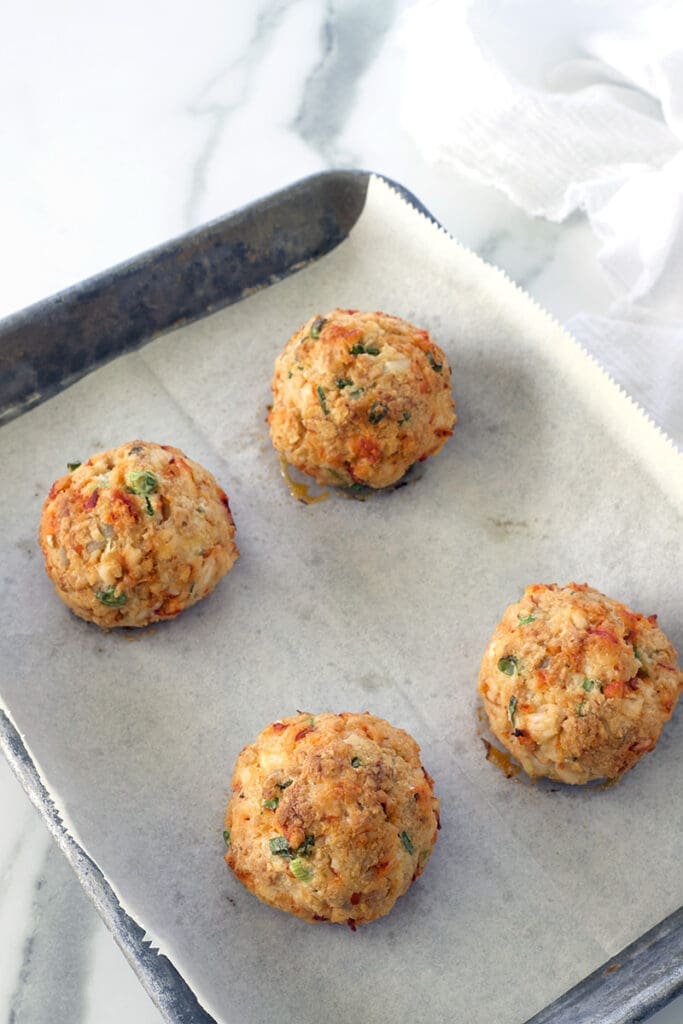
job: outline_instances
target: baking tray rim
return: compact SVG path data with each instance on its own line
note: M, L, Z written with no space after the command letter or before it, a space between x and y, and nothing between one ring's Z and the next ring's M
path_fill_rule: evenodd
M0 749L99 914L107 926L149 995L169 1024L215 1024L177 968L145 938L145 929L125 911L100 868L66 829L35 764L11 718L0 707ZM639 1024L683 992L683 906L618 953L525 1023L533 1024ZM48 319L55 308L78 299L84 289L96 283L114 289L127 274L145 267L151 257L159 257L200 241L216 228L229 225L273 200L283 201L321 181L362 190L359 217L363 209L370 177L379 177L399 193L415 209L444 231L437 219L409 189L384 175L360 169L322 171L298 180L247 205L148 250L0 320L0 332L18 322L38 322ZM40 403L68 387L75 379L67 377L55 392L40 397ZM31 402L17 413L17 419L39 403ZM346 238L353 226L327 249L331 251ZM106 360L93 363L80 377L100 367ZM211 306L194 318L210 315L220 306ZM172 320L159 334L172 330L176 325ZM261 285L267 288L278 280L272 277ZM300 267L291 265L282 277L294 272ZM248 296L244 294L224 304L233 304ZM156 334L144 338L140 345L150 341ZM323 252L306 262L321 258Z

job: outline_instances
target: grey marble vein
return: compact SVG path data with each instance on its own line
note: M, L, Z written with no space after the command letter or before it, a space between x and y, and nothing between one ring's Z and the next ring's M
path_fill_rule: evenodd
M188 105L187 110L192 117L208 117L209 126L204 143L191 168L189 193L184 207L183 218L189 228L198 223L198 211L205 193L210 165L230 116L244 104L253 76L260 71L263 55L288 8L287 0L268 0L257 16L253 33L246 48L212 76L204 86L197 99ZM240 87L234 100L225 104L208 98L229 75L240 75Z
M24 942L21 966L9 1002L7 1024L81 1024L84 1018L85 987L88 973L88 950L95 919L70 868L56 847L50 845L35 883L31 912L31 929Z
M477 247L478 254L485 260L503 269L522 288L529 289L555 257L561 234L559 226L547 221L528 218L524 226L524 236L521 242L513 229L508 227L494 231L487 235Z
M398 7L398 0L383 0L379 3L369 3L365 0L327 0L325 7L325 19L322 27L321 54L307 79L300 107L291 127L303 139L331 162L335 154L335 141L341 132L354 105L359 80L378 54L386 36L394 24Z
M18 834L3 861L0 865L0 905L5 894L12 883L11 874L21 852L23 845L27 838L27 834L30 830L28 826L24 826Z

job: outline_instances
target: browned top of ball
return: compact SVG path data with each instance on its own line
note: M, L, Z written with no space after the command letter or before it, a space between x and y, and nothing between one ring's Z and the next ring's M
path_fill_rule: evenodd
M495 630L481 664L479 686L492 730L531 775L545 775L567 782L581 783L595 779L618 777L635 764L643 754L654 748L664 723L670 718L683 686L683 677L676 660L676 651L657 624L656 615L644 616L585 584L570 583L565 586L538 584L528 586L522 599L509 607Z
M387 313L337 309L311 319L295 332L276 361L273 388L274 401L269 416L272 443L286 460L321 483L341 486L364 485L377 488L395 483L412 464L438 452L452 432L456 420L451 385L451 371L445 354L426 331Z
M225 860L241 881L262 900L311 922L323 920L357 925L386 914L424 868L435 842L438 823L438 801L433 795L433 782L421 765L418 746L407 733L370 714L300 714L272 723L239 755L232 779L233 794L225 817L230 840Z
M53 484L43 507L39 535L47 571L59 596L77 615L103 626L139 626L171 617L208 594L238 556L227 495L208 471L174 447L136 440L92 456Z

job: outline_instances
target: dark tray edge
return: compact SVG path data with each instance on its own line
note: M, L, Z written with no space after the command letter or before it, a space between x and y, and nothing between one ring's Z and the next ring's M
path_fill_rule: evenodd
M16 776L76 874L84 890L107 925L146 990L169 1024L216 1024L169 959L155 950L141 926L123 910L114 892L97 865L68 833L16 728L0 708L0 746ZM683 908L678 909L525 1023L530 1024L640 1024L683 991ZM319 182L356 189L360 201L356 215L343 234L316 255L270 274L258 287L267 287L339 245L362 212L371 172L358 170L320 172L228 215L163 244L0 321L0 340L18 328L22 332L37 322L49 323L66 310L71 314L95 293L113 294L122 282L146 271L157 261L181 253L186 246L195 247L215 232L245 221ZM65 374L53 387L29 397L8 415L0 412L0 424L20 415L123 352L143 345L158 334L243 298L250 287L217 303L208 302L205 308L155 326L127 346L98 358L78 372ZM380 174L412 206L440 227L429 211L407 188Z
M140 348L159 334L202 317L289 276L334 249L348 235L364 207L370 173L359 170L340 170L317 173L145 252L0 320L0 425L14 419L123 353ZM430 216L414 196L397 183L385 179L415 207Z

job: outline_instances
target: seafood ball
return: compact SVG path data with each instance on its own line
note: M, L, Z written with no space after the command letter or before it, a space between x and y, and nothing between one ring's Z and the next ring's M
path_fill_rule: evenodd
M654 749L664 724L671 716L683 687L683 677L676 660L676 651L657 624L656 615L642 616L585 584L570 583L565 586L538 584L527 587L522 600L508 607L489 644L481 664L478 685L493 733L532 777L546 776L569 784L620 777L646 753Z
M42 510L39 537L47 572L59 596L77 616L104 627L141 626L172 617L209 594L238 557L234 526L227 497L212 475L177 448L136 440L95 455L82 464L70 464L71 472L54 482Z
M398 481L414 463L438 452L452 433L456 420L448 359L427 332L386 313L336 309L310 320L292 336L275 362L272 407L268 417L273 445L285 460L324 485L385 487Z
M433 795L433 781L421 765L418 744L405 732L368 713L321 714L316 716L301 713L270 724L238 757L232 780L232 795L226 812L226 861L239 880L262 901L311 922L328 921L356 926L387 914L425 867L437 837L439 802Z

